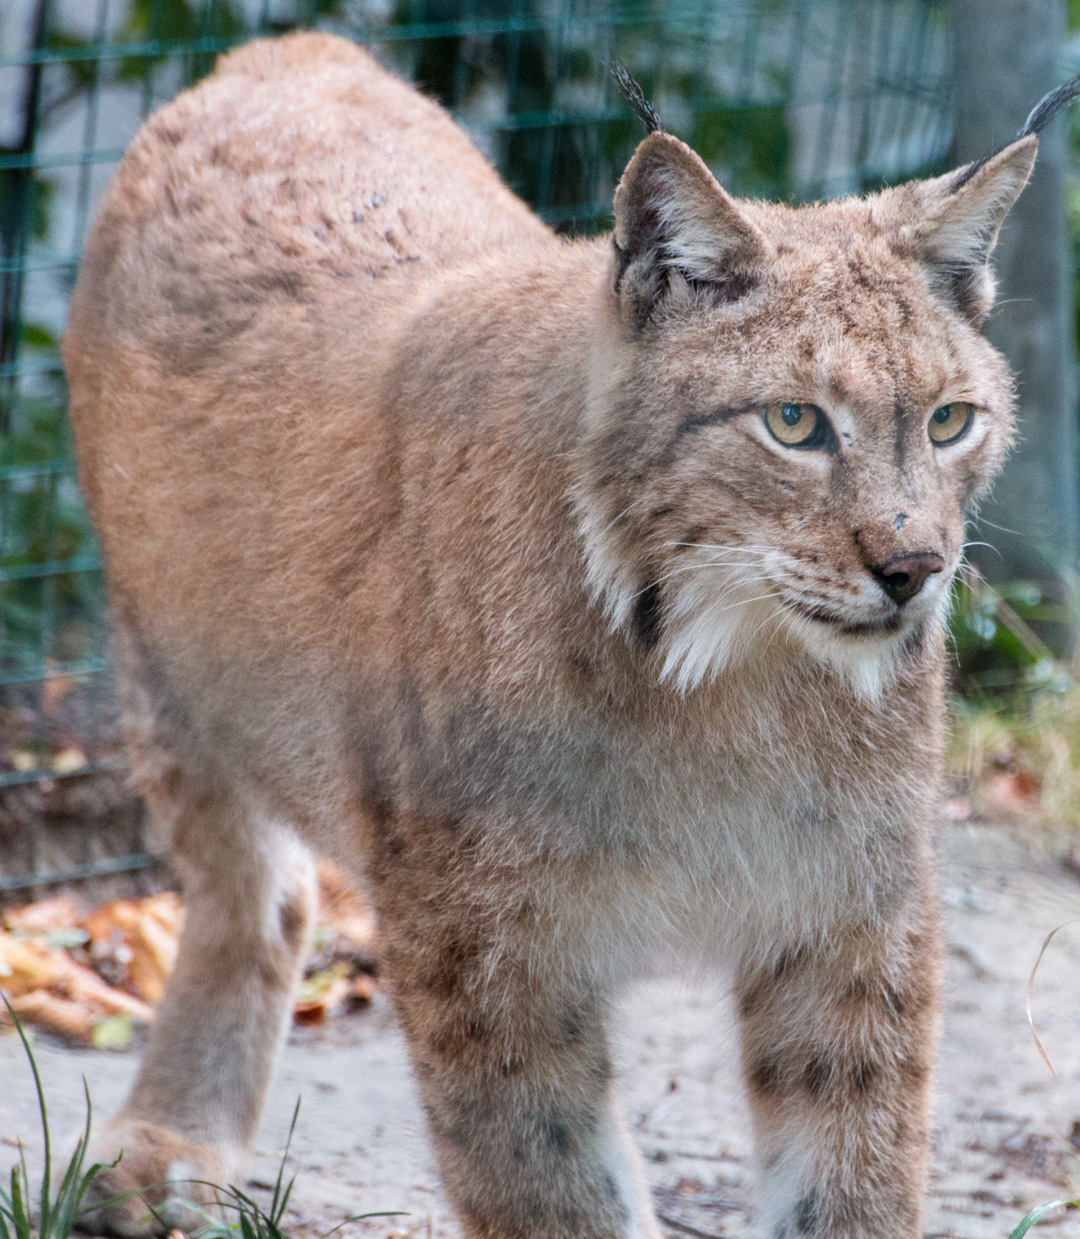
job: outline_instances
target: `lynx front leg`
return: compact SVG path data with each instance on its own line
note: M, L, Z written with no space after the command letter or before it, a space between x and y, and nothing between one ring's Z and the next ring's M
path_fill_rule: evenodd
M462 856L422 855L426 850L390 829L372 863L384 964L408 1040L446 1189L459 1214L467 1239L659 1239L636 1150L617 1113L605 1029L606 999L594 987L574 981L573 944L560 949L534 916L530 899L513 891L512 880L472 871Z
M931 1070L936 1046L940 958L936 910L929 900L912 907L881 934L843 932L824 949L794 948L778 956L771 967L746 975L741 986L742 1050L744 1071L755 1123L762 1182L763 1234L771 1239L915 1239L921 1231Z
M253 1139L275 1055L285 1027L314 909L314 875L310 854L287 830L258 823L230 794L193 788L175 771L148 794L152 811L170 813L176 862L184 884L185 922L177 964L155 1021L138 1077L122 1110L102 1132L92 1150L95 1161L110 1161L122 1152L120 1164L95 1182L91 1204L134 1189L150 1189L124 1202L86 1214L85 1225L125 1235L147 1234L198 1220L177 1201L207 1202L213 1194L191 1180L205 1179L224 1186L235 1177Z

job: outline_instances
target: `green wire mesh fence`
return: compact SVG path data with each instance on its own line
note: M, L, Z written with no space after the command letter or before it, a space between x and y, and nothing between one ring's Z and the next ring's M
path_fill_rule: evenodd
M125 783L109 676L104 592L99 552L78 493L58 350L69 296L95 203L142 117L211 70L216 54L253 36L317 26L368 44L386 64L447 104L516 191L559 230L590 231L608 224L612 191L641 130L613 89L606 67L614 52L632 69L672 130L693 144L727 186L739 194L804 199L848 193L937 169L951 140L948 8L937 0L7 0L0 23L0 893L145 865L138 807Z

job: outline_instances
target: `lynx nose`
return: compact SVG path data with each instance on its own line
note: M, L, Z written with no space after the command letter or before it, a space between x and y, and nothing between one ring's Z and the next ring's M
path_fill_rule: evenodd
M882 565L870 566L870 571L890 598L898 605L902 605L918 594L929 576L942 572L945 566L942 556L933 552L921 552L898 557Z

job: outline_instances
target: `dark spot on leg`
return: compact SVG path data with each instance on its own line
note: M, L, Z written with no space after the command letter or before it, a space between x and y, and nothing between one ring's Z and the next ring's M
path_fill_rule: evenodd
M852 1076L855 1089L861 1093L867 1093L880 1073L877 1064L860 1059L855 1065Z
M820 1097L827 1087L833 1074L834 1064L830 1057L823 1052L815 1055L810 1059L805 1072L805 1087L812 1097Z
M297 952L302 948L307 919L303 906L299 900L291 898L284 901L279 908L279 920L282 939L290 950Z
M546 1119L542 1127L543 1138L547 1147L565 1155L571 1151L572 1141L569 1126L563 1121L556 1119Z
M814 1228L817 1214L817 1202L814 1194L810 1193L803 1197L797 1204L795 1210L795 1233L801 1235L811 1234Z
M585 1040L588 1027L588 1021L586 1013L579 1007L573 1006L565 1008L559 1019L559 1037L567 1046L580 1046Z
M871 987L865 977L856 975L849 984L846 991L846 996L849 1000L857 1002L864 1002L869 998L871 991Z
M607 1053L601 1050L591 1068L591 1073L594 1080L602 1088L607 1086L614 1079L614 1068Z
M905 1015L907 1006L903 996L893 986L886 984L882 996L883 1003L890 1015L898 1019Z
M437 1133L455 1147L461 1149L467 1149L471 1147L472 1142L470 1129L466 1123L452 1123L438 1126Z
M783 1069L778 1060L771 1058L767 1058L759 1061L751 1070L749 1074L749 1082L754 1091L764 1096L776 1096L782 1094L786 1089L787 1083Z
M803 948L796 948L792 950L783 951L777 960L773 974L775 979L779 980L790 976L804 967L807 961L807 954Z
M438 956L433 966L418 979L424 988L445 999L456 997L465 990L468 976L474 969L475 961L480 953L478 947L473 944L466 944L457 939L452 939Z
M370 816L375 827L384 827L390 823L396 814L392 789L388 778L383 777L379 770L381 756L373 744L361 745L361 757L362 769L360 795L361 808Z
M744 1018L748 1018L761 1006L762 1001L770 987L771 983L768 979L758 977L741 993L739 1001L739 1013Z
M899 1063L898 1073L905 1084L913 1088L919 1088L924 1082L929 1071L925 1064L915 1060L904 1059Z

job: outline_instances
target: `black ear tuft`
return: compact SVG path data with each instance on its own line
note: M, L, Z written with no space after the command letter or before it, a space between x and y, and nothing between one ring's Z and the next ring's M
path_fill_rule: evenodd
M661 133L665 132L661 119L655 108L647 99L640 85L633 77L624 63L613 54L609 66L611 74L620 92L639 118L648 133Z
M1017 134L1017 140L1040 133L1061 110L1074 100L1080 96L1080 74L1076 74L1072 79L1048 94L1036 105Z

